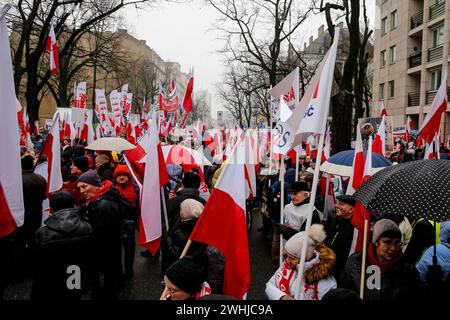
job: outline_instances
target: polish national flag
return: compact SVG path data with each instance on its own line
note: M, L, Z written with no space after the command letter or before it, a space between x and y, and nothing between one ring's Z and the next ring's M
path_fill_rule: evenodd
M189 79L185 93L182 106L186 114L192 112L193 106L193 98L192 98L194 82L194 78L192 75Z
M53 122L53 124L42 148L42 154L47 155L48 171L47 190L47 194L55 192L61 189L63 185L62 173L61 169L61 165L59 125L59 119L60 115L57 113Z
M85 120L81 134L80 138L85 141L86 141L87 145L89 145L95 141L95 132L93 126L93 114L94 110L87 110L86 108L85 116Z
M244 162L245 158L245 144L240 142L231 155L226 166L221 174L195 227L190 237L191 240L211 245L218 249L225 257L224 283L223 292L226 295L232 296L238 299L244 299L250 287L250 268L247 231L246 227L245 168Z
M433 140L431 144L426 143L426 147L424 155L424 159L440 159L440 149L439 138L439 134L436 134L434 139Z
M354 232L352 244L350 250L350 254L361 251L363 247L364 233L364 221L368 219L368 224L370 227L370 213L362 206L360 202L356 202L354 209L354 213L352 217L351 222L354 227ZM370 135L369 139L368 148L366 155L362 177L362 178L359 184L354 182L353 186L355 190L365 181L371 177L372 165L372 138ZM360 165L358 162L359 170L361 169Z
M385 156L385 149L386 133L385 116L383 116L377 134L373 143L372 150L374 152L379 154L383 156Z
M429 111L423 123L418 136L422 137L428 144L431 144L436 134L439 132L442 115L447 109L447 100L448 102L447 93L447 69L442 75L442 81L439 89L432 103Z
M406 131L406 143L408 143L411 137L411 131L413 127L413 123L409 115L407 118L406 127L405 125Z
M380 101L380 117L388 116L387 115L387 110L385 106L384 101Z
M146 149L144 179L141 194L141 212L139 238L139 244L149 250L154 255L159 248L162 234L161 213L161 187L165 185L169 180L162 152L159 142L159 138L155 112L153 112L152 118L154 120L150 127L150 131L148 137L145 141L147 145L143 147Z
M353 195L357 189L358 189L362 182L364 171L365 161L360 128L359 123L357 126L357 138L355 143L355 147L353 163L353 172L350 178L349 184L346 193L348 195Z
M53 25L50 25L50 29L48 39L47 37L46 48L49 52L50 50L50 70L52 74L58 75L59 61L59 57L56 38Z
M22 178L20 152L19 139L20 141L17 119L17 104L15 92L8 30L5 16L10 6L6 5L0 7L0 80L2 85L0 85L0 108L2 115L0 118L0 144L3 150L0 160L0 238L4 237L12 232L18 227L23 226L24 216L24 203L22 189Z

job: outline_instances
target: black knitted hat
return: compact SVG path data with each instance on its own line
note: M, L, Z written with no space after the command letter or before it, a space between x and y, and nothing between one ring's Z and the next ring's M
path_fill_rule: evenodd
M96 172L92 170L88 170L88 171L84 173L79 177L77 181L80 182L84 182L91 185L99 187L103 186L100 178Z
M190 294L194 294L198 293L201 289L201 285L206 279L206 272L203 266L198 263L191 257L186 256L180 259L171 265L166 271L166 275L169 280L177 287L183 291Z
M89 170L89 163L88 159L84 156L78 156L80 157L75 157L73 160L73 165L75 166L83 172L83 173Z

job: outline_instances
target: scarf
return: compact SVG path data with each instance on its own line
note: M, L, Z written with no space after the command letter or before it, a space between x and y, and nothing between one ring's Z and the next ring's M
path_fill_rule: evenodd
M136 191L131 183L123 184L116 183L115 185L118 190L122 196L132 203L135 207L136 206L137 198Z
M278 270L275 277L275 284L277 288L288 295L290 295L290 284L291 280L296 273L296 270L291 267L287 262L284 262Z
M100 197L108 192L112 185L112 182L107 180L102 183L103 186L98 190L98 192L87 202L91 203L98 199Z
M399 263L402 257L401 254L397 259L390 261L383 262L379 262L376 254L376 250L375 245L371 242L369 247L368 254L368 260L371 265L378 265L382 274L390 269Z

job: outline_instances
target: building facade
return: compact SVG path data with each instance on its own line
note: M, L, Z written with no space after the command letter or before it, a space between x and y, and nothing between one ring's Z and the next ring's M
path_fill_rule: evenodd
M404 125L408 116L412 119L415 129L419 129L439 88L444 70L448 68L450 60L450 0L376 0L377 12L375 34L375 42L372 116L379 116L382 104L386 107L388 115L393 117L393 127L400 127ZM450 119L449 108L441 122L441 140L445 138L450 131L449 125Z

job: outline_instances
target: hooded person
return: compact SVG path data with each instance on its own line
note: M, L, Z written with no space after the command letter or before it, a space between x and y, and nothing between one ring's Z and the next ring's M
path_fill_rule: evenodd
M92 295L93 299L115 299L122 286L121 240L122 214L122 196L110 180L102 182L96 171L90 170L81 175L78 179L78 187L85 198L87 202L82 208L83 218L90 223L93 229L93 282Z
M91 258L90 253L92 242L92 228L89 223L82 221L78 213L78 209L74 207L74 200L71 194L67 192L56 192L50 196L49 202L51 214L49 218L45 220L44 225L36 232L32 247L34 260L34 276L30 299L77 300L81 298L82 293L86 291L88 286L89 262ZM80 268L81 276L80 287L69 289L66 284L68 275L66 270L74 264Z
M328 291L337 287L336 281L332 275L336 258L334 252L323 244L326 236L322 225L316 224L311 225L308 235L305 231L297 233L288 240L284 248L284 261L275 273L267 283L265 292L269 300L294 300L297 288L298 276L298 269L301 257L304 240L307 236L307 241L304 271L300 281L300 300L320 300Z
M381 219L375 223L373 227L372 240L369 245L367 252L366 280L374 276L374 271L377 272L377 280L375 286L373 282L365 281L364 296L364 300L404 300L415 301L419 299L421 295L421 287L418 274L413 265L406 262L403 258L401 239L402 239L401 231L398 225L393 221L389 219ZM341 275L340 287L350 289L359 294L360 289L360 280L362 264L362 252L359 252L349 257Z
M78 183L78 178L85 172L89 170L89 163L88 159L84 156L78 156L73 159L69 170L69 180L63 183L63 187L60 191L69 192L75 200L75 206L80 206L86 202L85 197L81 194L79 189L77 185Z
M193 300L211 293L208 283L206 282L207 274L204 265L194 258L189 256L185 256L175 262L167 268L164 277L164 282L168 292L168 293L164 300Z
M441 267L442 273L442 279L446 279L450 273L450 221L446 221L441 223L440 230L440 243L436 245L436 250L437 264ZM425 252L422 256L416 267L419 273L420 279L423 284L427 284L427 274L429 270L429 266L433 266L434 246L430 246Z
M176 261L180 256L197 222L198 218L202 212L204 207L203 203L202 203L197 200L188 198L180 203L179 216L175 221L168 231L163 230L161 247L162 255L162 270L164 274L165 269ZM206 245L195 242L193 242L190 247L187 254L193 255L198 254L204 254L204 250Z
M124 260L125 276L130 280L134 275L133 268L136 244L135 239L135 231L137 226L138 208L138 199L139 189L132 184L133 179L127 165L118 165L114 173L114 180L115 186L121 195L131 204L133 208L130 208L130 213L128 217L123 217L122 222L122 242L124 249Z

